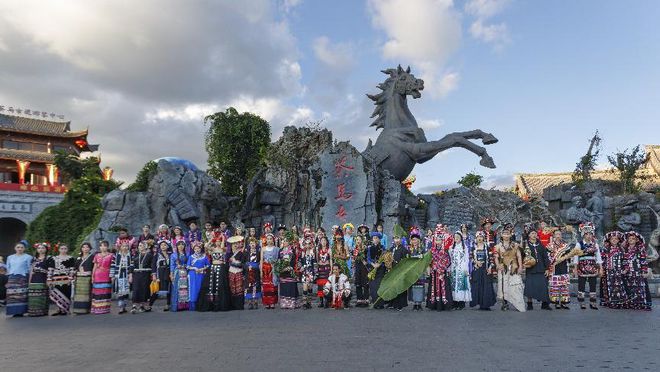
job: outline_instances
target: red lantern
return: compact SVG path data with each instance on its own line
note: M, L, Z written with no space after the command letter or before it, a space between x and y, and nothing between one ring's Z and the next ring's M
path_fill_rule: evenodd
M88 144L86 140L82 139L78 139L80 140L76 140L75 143L79 148L83 148Z

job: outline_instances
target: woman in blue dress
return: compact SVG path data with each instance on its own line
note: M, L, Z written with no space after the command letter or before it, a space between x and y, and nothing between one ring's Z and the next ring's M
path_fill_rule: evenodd
M196 303L200 295L201 286L204 279L205 273L209 265L208 257L202 253L202 247L200 244L196 244L193 248L194 252L188 259L187 265L188 273L189 297L189 309L193 311L196 310Z
M28 277L33 257L25 252L26 248L26 243L20 242L15 245L15 251L16 253L7 257L7 269L8 281L6 287L7 291L6 308L6 315L16 317L21 317L28 311Z
M187 246L185 242L178 241L175 250L170 258L170 272L172 276L172 285L171 296L170 311L179 311L188 310L189 306L189 296L188 273L187 267L188 259L188 255L186 254ZM194 241L192 245L201 245L201 241Z

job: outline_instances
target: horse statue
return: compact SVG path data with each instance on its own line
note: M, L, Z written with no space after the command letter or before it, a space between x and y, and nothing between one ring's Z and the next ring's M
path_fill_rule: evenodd
M461 147L481 157L480 165L489 168L495 168L494 161L488 154L486 149L473 143L469 139L481 139L484 145L489 145L498 142L497 138L491 134L479 130L451 133L439 140L428 142L423 131L418 125L407 104L408 94L415 99L422 97L420 92L424 87L424 82L410 73L410 66L405 71L400 65L396 68L381 71L390 76L377 87L383 91L375 95L367 94L369 98L375 102L376 107L370 118L376 118L371 125L382 130L374 145L370 140L363 154L368 159L376 166L389 171L397 180L402 181L408 176L417 163L423 163L431 159L437 154L450 148Z

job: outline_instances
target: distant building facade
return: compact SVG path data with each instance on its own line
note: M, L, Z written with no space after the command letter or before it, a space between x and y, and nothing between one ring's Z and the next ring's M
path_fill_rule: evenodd
M66 190L66 185L62 185L59 171L54 163L56 152L61 151L79 156L83 153L97 151L99 145L92 145L87 142L88 130L72 131L70 122L48 120L17 115L0 112L0 255L4 256L12 251L13 245L24 236L27 225L44 209L61 201Z

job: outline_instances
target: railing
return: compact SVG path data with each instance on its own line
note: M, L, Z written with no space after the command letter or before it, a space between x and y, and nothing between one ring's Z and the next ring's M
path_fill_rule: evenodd
M59 193L65 193L67 190L65 186L61 185L56 186L44 185L29 185L25 184L5 183L0 183L0 191L4 190L9 191L34 192Z

